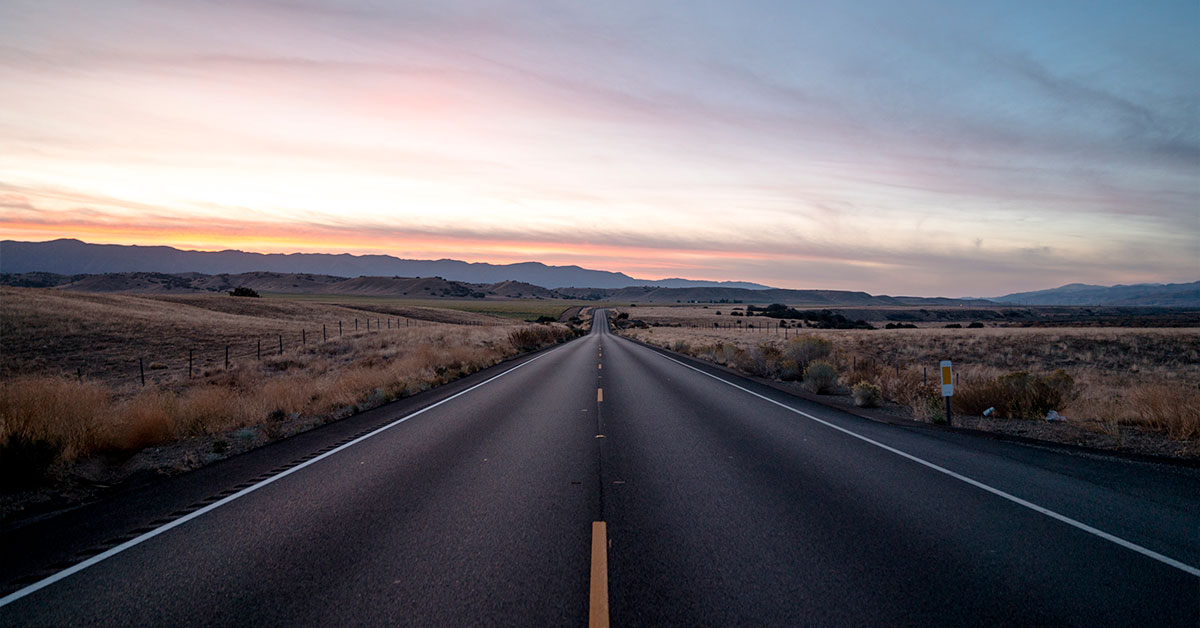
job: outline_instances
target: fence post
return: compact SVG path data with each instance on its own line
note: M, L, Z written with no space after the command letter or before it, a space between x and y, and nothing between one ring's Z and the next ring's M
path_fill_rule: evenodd
M306 346L306 330L302 329L302 346Z
M927 367L923 367L923 386L928 384L927 383Z
M226 345L225 350L225 369L228 370L229 366L229 349L230 349L229 345Z
M326 324L322 324L322 330L323 342L327 341L327 335Z
M342 334L342 321L338 320L339 326L339 338Z
M188 374L190 380L193 375L193 349L189 349L188 368Z
M261 339L257 339L257 357L260 362L261 360Z
M358 320L359 319L355 318L355 331L358 331Z
M279 338L279 355L282 356L283 354L283 345L282 336L280 333Z
M141 384L144 388L145 384L145 378L143 358L139 356L139 367L141 382Z

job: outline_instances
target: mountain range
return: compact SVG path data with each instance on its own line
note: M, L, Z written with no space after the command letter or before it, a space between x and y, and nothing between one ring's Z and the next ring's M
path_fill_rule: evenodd
M1126 306L1189 307L1200 307L1200 281L1186 283L1164 284L1146 284L1103 286L1074 283L1052 289L1011 294L989 299L1001 303L1019 305Z
M638 302L693 302L798 303L835 306L877 306L1044 305L1200 307L1200 283L1117 285L1111 287L1072 283L1058 288L979 299L874 296L863 292L839 290L784 290L749 282L718 282L681 279L643 280L615 272L529 262L501 265L450 260L411 260L385 255L317 254L264 254L230 250L216 252L188 251L165 246L98 245L69 238L45 242L0 241L0 271L5 285L52 286L71 290L153 292L168 290L211 291L242 285L269 292L388 294L402 296L461 296L466 294L505 298L571 298Z
M615 288L568 288L548 289L525 282L505 281L488 284L462 282L436 277L419 278L364 276L351 278L303 273L255 272L224 274L135 272L67 275L44 272L0 273L0 285L20 287L49 288L80 292L170 294L226 292L243 286L261 293L290 294L324 294L441 299L567 299L651 303L789 303L813 307L932 306L994 303L913 297L874 296L864 292L829 290L750 289L723 287L666 288L654 286Z
M507 264L471 263L455 260L413 260L384 255L323 254L315 253L266 254L229 250L216 252L190 251L164 246L136 246L92 244L72 239L61 239L47 242L26 242L7 240L0 242L0 273L46 272L64 275L146 272L174 274L193 272L212 275L257 272L325 275L341 277L435 277L475 284L491 284L506 281L517 281L547 288L571 287L618 288L647 286L673 288L692 287L720 287L759 290L769 287L754 283L699 281L675 278L656 280L636 279L622 273L587 269L576 266L550 266L536 262Z

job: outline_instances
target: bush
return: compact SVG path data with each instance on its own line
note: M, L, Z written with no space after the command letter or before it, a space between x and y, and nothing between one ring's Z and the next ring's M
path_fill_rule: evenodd
M828 340L812 334L806 334L795 338L789 341L783 350L783 356L796 364L798 370L802 372L814 360L826 358L832 353L833 348L832 343Z
M952 400L954 411L970 415L979 415L988 407L995 407L995 416L1008 418L1041 419L1051 410L1061 410L1078 397L1079 389L1072 377L1061 369L1047 375L1040 375L1022 371L1013 372L996 378L978 383L971 383L958 387Z
M814 393L819 394L826 394L832 391L838 379L838 373L835 367L831 364L827 362L819 360L814 360L803 370L803 378L804 386Z
M734 366L739 370L755 376L770 378L776 378L780 372L780 367L783 357L778 348L766 343L736 353Z
M979 329L984 328L984 324L980 322L972 322L966 327L969 329Z
M515 349L522 352L535 350L552 344L564 342L575 335L566 328L553 325L542 325L534 326L530 325L513 331L509 335L509 341Z
M852 395L856 406L869 408L878 407L882 400L882 392L879 386L866 381L861 381L852 387Z
M238 287L228 293L230 296L241 297L251 297L258 298L261 296L254 290L247 287Z

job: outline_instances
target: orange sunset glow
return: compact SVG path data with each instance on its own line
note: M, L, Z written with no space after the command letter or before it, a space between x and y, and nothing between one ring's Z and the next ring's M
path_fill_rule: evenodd
M659 6L624 12L580 5L545 14L524 6L461 11L433 6L307 8L254 1L205 7L171 4L117 10L57 3L5 3L0 20L0 238L28 241L74 238L94 243L164 245L185 249L344 253L501 263L532 261L624 272L637 277L753 281L778 287L851 289L896 294L980 296L1071 282L1188 281L1197 274L1200 129L1188 104L1197 102L1195 28L1178 19L1138 45L1147 59L1172 59L1150 71L1141 56L1113 57L1107 42L1119 32L1120 14L1094 17L1077 49L1061 50L1024 38L1014 25L995 24L993 42L958 42L953 55L895 25L949 32L982 19L973 9L912 12L880 3L868 17L777 8L745 14L732 7L672 13ZM1077 26L1072 18L1046 10L1037 19Z

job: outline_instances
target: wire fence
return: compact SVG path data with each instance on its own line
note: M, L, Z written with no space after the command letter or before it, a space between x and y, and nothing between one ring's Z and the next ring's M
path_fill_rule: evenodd
M169 349L159 348L151 355L140 355L129 364L132 374L104 373L102 379L130 382L142 387L150 383L161 383L172 380L190 379L209 374L216 369L228 370L247 363L261 363L265 360L293 355L300 356L309 348L346 338L358 339L370 334L385 333L417 328L487 326L481 321L440 322L402 317L365 317L311 324L268 334L256 334L243 340L189 343L183 340L171 347L172 355L166 355ZM98 374L80 365L75 368L75 376L81 380ZM112 371L111 366L106 366L105 371Z

